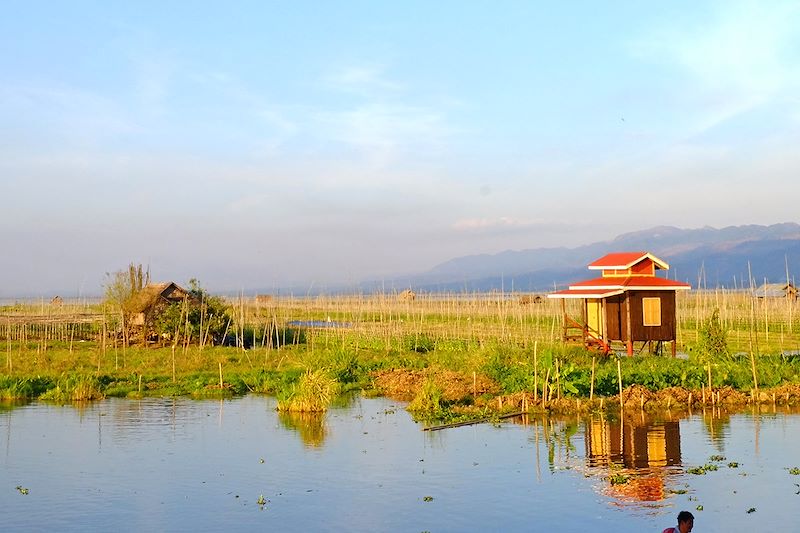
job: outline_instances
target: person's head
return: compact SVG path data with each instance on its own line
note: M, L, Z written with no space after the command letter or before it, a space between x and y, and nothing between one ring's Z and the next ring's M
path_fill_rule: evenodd
M681 533L688 533L692 531L693 525L694 516L690 512L686 511L681 511L678 515L677 519L678 521L678 528Z

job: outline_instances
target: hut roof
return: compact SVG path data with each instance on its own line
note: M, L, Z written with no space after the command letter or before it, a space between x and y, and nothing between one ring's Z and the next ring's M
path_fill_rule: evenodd
M635 272L636 266L646 261L653 264L654 269L668 270L670 265L648 252L619 252L608 254L591 263L588 268L592 270L602 270L604 276L574 283L567 289L548 294L548 298L606 298L617 295L630 290L652 290L669 291L686 290L692 288L689 284L673 280L657 277L652 269L647 272ZM607 271L625 271L623 275L607 275Z
M669 266L666 262L647 252L641 251L636 252L622 252L610 253L589 264L588 267L591 270L624 270L629 268L645 259L650 259L655 265L657 269L669 270Z
M173 282L165 282L163 283L149 284L137 293L132 304L132 311L138 313L144 312L155 306L159 301L163 300L171 302L180 301L187 297L189 293L184 289Z
M569 286L567 290L558 291L548 295L549 298L605 298L619 294L628 290L688 290L691 286L687 283L651 276L630 276L623 278L615 278L601 277L579 282Z
M791 283L787 283L766 283L755 289L754 294L758 297L764 297L768 298L773 297L778 298L782 298L789 294L793 294L797 291Z

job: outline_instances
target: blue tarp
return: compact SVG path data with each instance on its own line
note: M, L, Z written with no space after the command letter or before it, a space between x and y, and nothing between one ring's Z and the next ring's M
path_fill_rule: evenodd
M342 322L319 320L309 320L305 321L301 320L297 320L286 323L290 326L314 328L347 328L352 327L352 324L348 322Z

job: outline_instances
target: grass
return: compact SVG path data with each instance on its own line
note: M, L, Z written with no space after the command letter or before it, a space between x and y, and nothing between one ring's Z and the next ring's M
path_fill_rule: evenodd
M560 302L522 305L517 295L498 293L486 295L418 295L415 301L401 301L395 294L272 298L267 304L247 299L230 303L238 309L223 346L126 346L112 335L114 315L97 303L73 302L54 309L43 302L17 304L0 309L0 399L49 398L60 401L108 396L136 397L152 395L215 397L253 392L278 395L285 404L296 397L300 409L322 409L312 398L330 396L337 390L371 390L374 371L397 369L439 369L457 372L471 380L474 373L492 379L500 395L536 391L541 395L546 385L551 398L588 397L592 388L592 354L577 346L561 344ZM785 300L753 300L741 292L718 290L678 294L678 344L689 359L639 356L620 360L624 386L639 384L653 391L678 386L694 390L709 386L709 369L713 388L728 387L748 392L753 386L753 365L762 388L800 382L800 356L786 354L800 348L800 330L795 303ZM613 358L596 358L593 395L612 396L618 393L617 361ZM705 363L703 327L716 310L720 328L726 332L728 352ZM426 383L415 405L421 412L437 410L436 391ZM329 321L350 327L297 329L284 326L292 321ZM302 377L308 368L316 378ZM573 317L579 315L577 308L568 308Z
M278 395L279 399L277 407L278 411L306 413L314 413L325 412L329 407L338 388L338 383L323 370L308 370L300 376L297 383L292 384Z

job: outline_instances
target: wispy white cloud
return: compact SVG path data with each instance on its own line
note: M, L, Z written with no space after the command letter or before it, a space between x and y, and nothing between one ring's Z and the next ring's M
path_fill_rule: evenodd
M333 139L364 148L392 149L405 145L421 145L440 142L448 132L443 113L431 108L411 105L368 102L354 108L338 112L322 112L316 115L319 125L323 128L322 133Z
M695 115L694 133L699 133L766 103L773 98L793 94L800 86L797 51L800 43L800 6L795 2L726 2L719 2L709 18L697 21L691 26L677 26L649 29L647 35L634 42L631 47L634 54L646 60L661 61L680 69L686 77L686 85L681 89L685 98L692 100L702 109Z
M323 77L324 83L329 87L336 90L368 96L389 92L398 92L407 88L404 84L386 78L383 67L359 65L351 65L339 69Z
M459 219L452 224L452 229L460 231L468 231L503 228L527 228L536 226L542 224L542 221L503 216L495 218L473 218Z
M315 109L310 116L309 128L322 139L346 144L363 155L366 161L374 167L382 167L412 153L436 152L456 130L448 123L447 110L451 103L432 99L429 94L420 94L420 88L390 78L383 67L352 65L337 70L323 77L322 85L335 93L349 93L356 101L345 101L342 105Z

